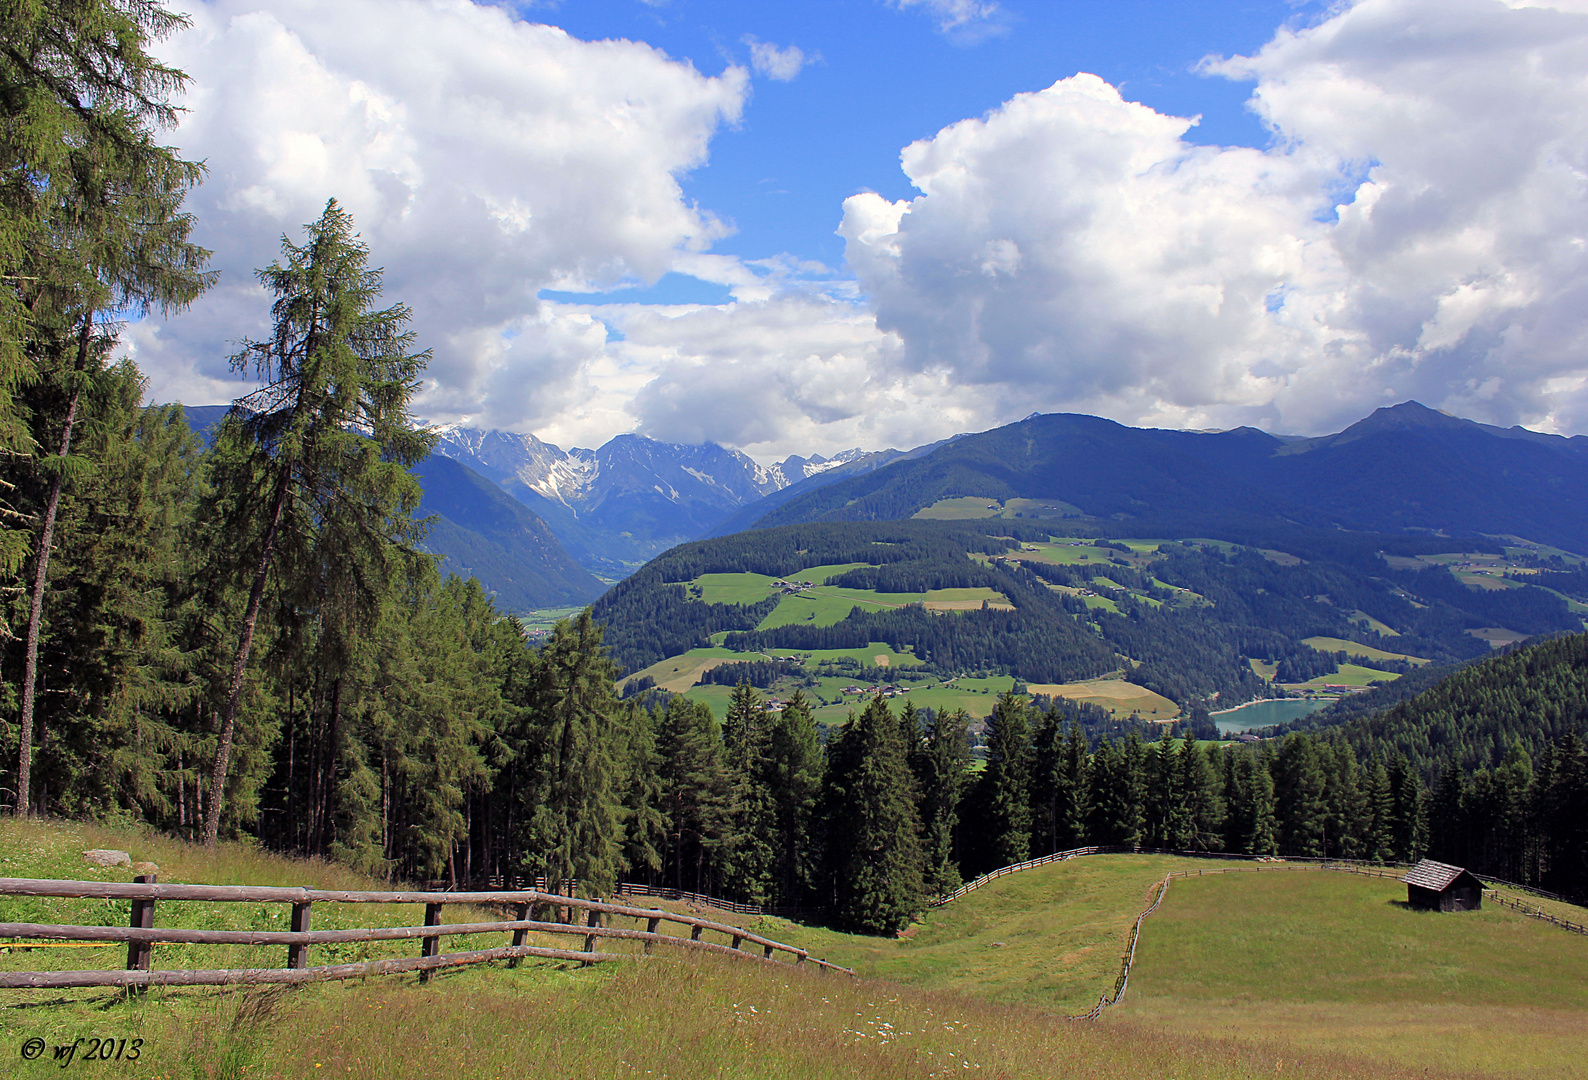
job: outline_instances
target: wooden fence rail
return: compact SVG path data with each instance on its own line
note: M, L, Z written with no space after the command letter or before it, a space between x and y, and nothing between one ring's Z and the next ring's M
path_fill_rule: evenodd
M797 948L737 927L698 917L535 890L475 892L353 891L266 887L160 884L150 875L129 884L35 879L0 879L0 895L133 901L130 927L24 923L0 924L0 937L129 944L126 970L0 972L0 989L253 983L301 983L416 971L424 981L437 969L504 959L514 963L525 956L590 963L635 958L635 954L596 952L597 940L641 941L647 954L658 944L786 966L777 956L791 957L793 963L853 974ZM162 900L291 904L289 931L228 931L154 927L155 907ZM160 943L267 946L288 946L287 966L201 970L150 970L152 947ZM310 930L312 904L317 903L425 904L424 925L323 931ZM308 949L317 944L420 939L420 957L308 967ZM511 907L517 918L443 925L440 914L448 903ZM441 955L438 944L445 936L510 932L511 945ZM529 932L583 937L582 951L527 945ZM533 918L540 908L587 912L584 924ZM602 917L626 917L645 924L645 931L603 925ZM657 932L663 923L689 927L690 937ZM731 939L727 945L701 939L706 930ZM760 949L760 956L744 950L746 944Z
M822 914L821 909L792 906L774 906L738 902L673 888L625 882L617 885L615 891L618 896L646 897L715 907L732 913L785 918L797 918Z
M1156 893L1149 905L1140 913L1133 924L1127 950L1123 958L1121 970L1111 994L1105 993L1094 1007L1086 1013L1068 1019L1094 1022L1106 1008L1119 1003L1124 997L1128 984L1128 980L1139 940L1142 925L1146 918L1157 910L1166 894L1172 878L1179 875L1171 873L1157 886Z
M1504 907L1509 908L1531 918L1537 919L1578 934L1588 935L1588 927L1565 920L1547 912L1536 906L1530 907L1522 902L1505 897L1492 890L1486 889L1485 891L1493 901Z

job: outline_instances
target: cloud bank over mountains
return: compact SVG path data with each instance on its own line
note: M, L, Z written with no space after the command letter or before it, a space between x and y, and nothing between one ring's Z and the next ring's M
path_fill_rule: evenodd
M1274 133L1268 148L1197 146L1184 139L1194 119L1161 115L1093 75L1075 74L904 148L900 163L919 195L897 202L862 192L833 210L849 259L848 275L777 252L753 263L710 251L731 227L685 197L679 179L707 162L711 139L754 107L748 66L708 76L639 42L586 42L462 0L348 0L337 5L221 0L166 50L196 81L176 143L209 163L211 177L192 199L224 284L188 314L128 332L156 397L200 401L232 397L226 342L262 331L267 305L250 275L333 194L349 207L435 359L422 408L433 419L532 432L562 445L594 445L625 429L673 442L718 441L761 457L918 443L1044 411L1091 411L1128 423L1322 433L1407 397L1487 422L1588 432L1588 4L1487 0L1359 0L1314 26L1282 29L1255 55L1205 61L1204 75L1252 82L1251 106ZM539 300L541 289L588 293L654 281L666 272L690 273L732 292L720 306ZM771 79L799 73L789 51L743 58Z

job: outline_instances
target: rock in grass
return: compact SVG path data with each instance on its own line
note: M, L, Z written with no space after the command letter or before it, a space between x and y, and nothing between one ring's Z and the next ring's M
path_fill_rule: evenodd
M130 865L132 861L128 852L106 849L92 849L82 852L85 862L99 867L112 867L124 865Z

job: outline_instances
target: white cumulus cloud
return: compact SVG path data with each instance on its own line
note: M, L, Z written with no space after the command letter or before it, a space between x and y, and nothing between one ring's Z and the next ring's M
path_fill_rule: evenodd
M1314 27L1282 30L1256 55L1208 63L1207 74L1255 81L1252 106L1275 132L1269 149L1197 147L1182 138L1192 122L1130 102L1096 76L1076 75L905 148L901 164L920 195L894 204L868 193L847 200L842 227L850 261L885 330L900 336L906 368L985 388L1007 420L1035 408L1096 410L1126 421L1195 425L1254 422L1283 429L1324 431L1378 405L1410 397L1488 420L1588 429L1588 398L1577 388L1587 368L1588 16L1556 6L1509 6L1496 0L1361 0Z
M728 228L682 195L679 177L704 163L713 133L740 117L749 77L738 67L711 78L641 42L582 42L558 29L517 20L501 8L453 0L221 0L196 7L193 28L168 42L165 57L193 76L186 117L173 139L185 154L208 161L209 179L189 200L222 274L221 284L187 315L134 329L128 340L152 379L154 397L202 400L226 385L225 357L238 337L260 333L269 310L251 272L274 258L283 232L296 238L332 196L350 209L376 264L386 267L386 299L410 304L424 344L435 346L429 407L438 414L465 411L544 419L575 385L600 323L570 324L536 300L541 288L585 290L659 278L680 260L701 256Z

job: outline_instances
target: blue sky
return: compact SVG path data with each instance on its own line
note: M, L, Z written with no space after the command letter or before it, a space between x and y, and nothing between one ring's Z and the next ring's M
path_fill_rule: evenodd
M751 61L746 38L799 49L810 59L790 82L757 79L742 121L716 135L708 164L684 177L685 194L731 221L738 232L712 249L751 260L782 252L841 268L844 245L835 232L844 197L869 189L896 201L916 194L899 167L899 149L963 118L982 115L1020 92L1039 90L1080 71L1098 74L1129 98L1171 115L1202 117L1187 141L1216 145L1266 146L1271 135L1246 105L1252 84L1197 72L1204 57L1254 53L1281 25L1313 22L1324 5L1283 0L1123 0L1037 3L1002 0L990 26L944 33L929 10L899 10L879 0L806 0L797 4L694 0L649 4L634 0L521 6L522 16L554 24L583 39L626 38L647 42L711 75ZM724 289L674 277L652 292L630 294L664 301L721 299Z
M1588 432L1588 0L1119 0L1079 3L1020 0L812 0L798 4L671 0L496 4L457 0L202 0L164 54L194 78L174 143L210 170L190 201L221 282L186 314L131 326L123 338L159 399L212 403L243 390L224 360L239 337L264 333L269 308L252 275L333 196L348 208L433 359L418 403L429 420L534 433L565 448L632 431L679 443L719 442L761 458L924 443L1050 411L1084 412L1138 425L1322 434L1406 399L1486 422L1570 434Z

